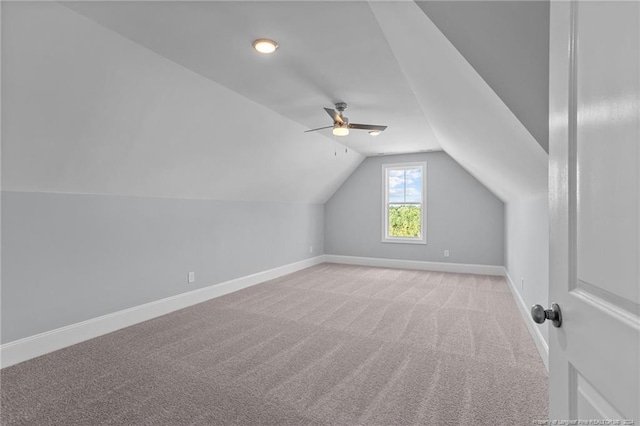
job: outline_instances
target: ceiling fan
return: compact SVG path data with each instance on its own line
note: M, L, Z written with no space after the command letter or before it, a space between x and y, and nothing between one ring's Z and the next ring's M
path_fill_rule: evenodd
M333 125L309 130L304 132L311 132L324 129L333 128L333 135L338 136L345 136L349 134L349 129L368 130L370 135L374 136L378 135L387 128L387 126L349 123L348 118L343 116L343 112L347 108L347 104L343 102L335 103L335 109L325 108L324 109L334 121Z

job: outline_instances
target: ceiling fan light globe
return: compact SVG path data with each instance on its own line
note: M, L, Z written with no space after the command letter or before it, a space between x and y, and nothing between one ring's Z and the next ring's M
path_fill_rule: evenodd
M345 136L349 134L349 130L348 127L345 127L337 126L333 128L333 135L338 136Z
M373 131L369 131L369 135L373 136L377 136L382 132L378 130L371 130Z

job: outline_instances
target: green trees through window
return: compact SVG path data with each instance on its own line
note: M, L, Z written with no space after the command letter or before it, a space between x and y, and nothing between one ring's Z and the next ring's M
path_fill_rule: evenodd
M389 227L389 235L393 237L420 237L421 233L421 207L416 205L390 205L388 213Z
M426 244L425 228L426 224L425 216L426 162L416 162L414 163L390 164L383 164L384 200L383 242L417 243Z

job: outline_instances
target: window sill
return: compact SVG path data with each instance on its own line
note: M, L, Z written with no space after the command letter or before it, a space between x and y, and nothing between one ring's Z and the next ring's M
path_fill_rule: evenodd
M395 239L383 238L381 242L384 243L406 244L419 244L426 245L427 243L425 239L417 239L413 240L407 239Z

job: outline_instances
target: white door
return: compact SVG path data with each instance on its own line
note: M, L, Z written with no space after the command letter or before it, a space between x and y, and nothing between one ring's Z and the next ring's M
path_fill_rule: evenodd
M640 424L640 172L640 2L582 1L577 2L551 1L550 66L550 302L559 303L563 319L561 328L550 327L549 343L550 351L549 373L550 419L619 419L621 424Z

